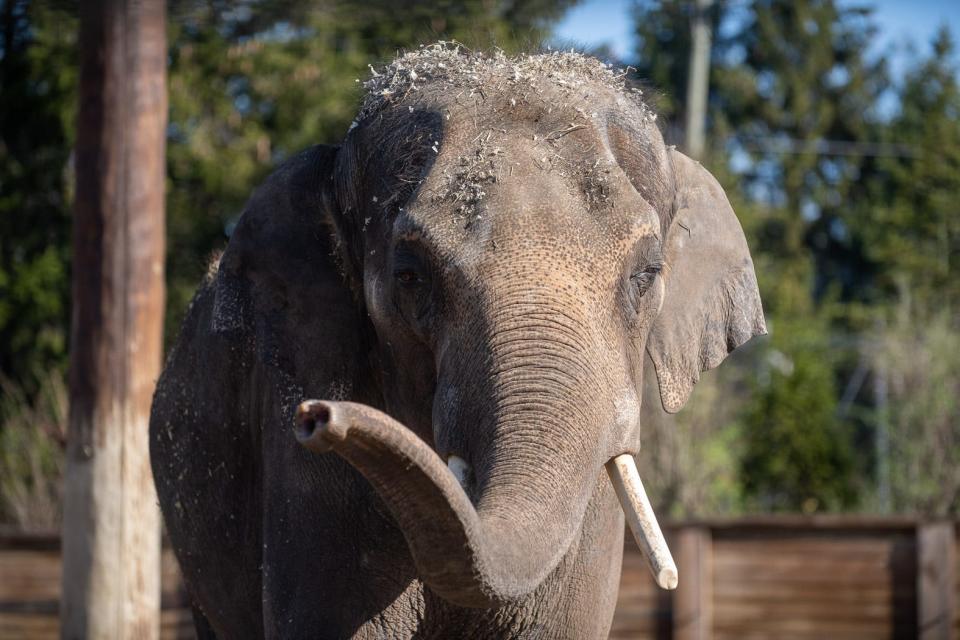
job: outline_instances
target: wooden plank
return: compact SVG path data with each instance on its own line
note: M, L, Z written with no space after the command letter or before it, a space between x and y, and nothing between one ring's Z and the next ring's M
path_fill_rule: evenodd
M59 638L60 628L58 619L61 575L61 559L55 543L51 552L49 544L33 544L25 538L11 545L12 549L0 547L0 638L7 639ZM162 605L160 634L161 640L188 640L194 638L192 616L188 607L179 572L172 550L165 548L161 560L162 590Z
M791 634L810 638L883 637L912 637L916 608L915 593L911 583L915 574L915 542L910 534L897 527L871 531L844 529L837 532L821 527L792 531L782 528L760 530L730 527L714 538L714 637L745 637L748 633L765 637L784 637Z
M732 565L716 562L714 566L715 577L715 589L719 591L723 589L730 583L752 583L774 585L789 583L806 585L810 588L829 588L833 586L849 587L856 585L867 587L874 586L879 583L889 583L891 579L888 571L876 570L852 571L846 567L834 574L822 570L817 572L804 572L801 565L799 569L794 566L787 570L782 567L766 567L759 565Z
M751 554L749 550L737 549L731 553L719 546L714 549L715 562L730 567L750 567L757 566L776 567L781 570L787 571L798 567L810 572L829 571L839 566L856 571L887 571L891 565L890 548L886 553L846 557L828 557L798 553L794 554Z
M677 591L673 600L673 637L683 640L707 640L711 637L713 618L713 575L712 542L709 529L698 527L684 527L674 537L678 555L678 568L681 573Z
M0 548L0 574L3 578L0 582L0 607L6 606L11 602L25 602L47 599L59 600L62 564L58 552L38 551L8 550ZM161 564L162 592L164 602L169 602L169 606L184 606L186 601L182 588L182 582L174 554L169 548L162 551Z
M60 591L61 564L58 552L42 551L1 551L0 554L0 590L0 603L17 600L26 600L59 599Z
M722 629L715 631L715 640L769 640L773 638L777 640L824 640L824 634L817 631L802 631L786 632L780 631L772 632L768 630L755 631L738 628L734 629ZM882 634L878 636L875 631L855 631L845 630L841 633L829 636L830 640L878 640L876 639L890 636Z
M738 531L763 530L811 531L822 529L835 532L845 530L853 531L866 530L876 533L884 531L911 533L921 520L911 516L881 516L838 514L798 515L790 514L772 514L770 515L756 515L720 518L693 519L682 521L664 520L664 529L674 529L683 526L702 526L711 529L714 539L728 530Z
M713 638L776 638L781 639L911 637L917 636L918 545L911 535L897 529L836 535L820 527L813 532L771 529L761 536L756 531L726 532L724 536L710 538L719 555L740 556L740 566L751 569L780 562L777 553L795 556L785 565L791 570L765 580L746 579L743 573L713 574ZM26 538L15 541L16 551L0 551L0 638L56 637L55 606L58 571L57 544L49 539L39 546ZM617 640L670 637L673 631L672 603L669 594L656 588L637 546L631 542L625 548L620 594L610 636ZM161 638L192 638L192 624L172 552L165 548L162 562L164 591ZM791 564L798 558L831 557L838 570L808 576ZM867 581L847 574L849 567L865 562L886 565L886 579ZM681 530L667 531L670 542L679 551ZM27 585L33 598L17 598L18 585ZM952 588L960 593L960 571L953 571ZM953 566L957 568L959 540L954 539ZM846 555L854 561L844 565ZM746 562L752 557L757 563Z
M872 601L864 600L852 605L843 605L825 606L822 602L794 601L747 601L717 601L714 606L717 619L728 625L733 621L754 620L768 617L780 620L803 619L814 619L821 622L838 621L854 622L860 621L888 623L892 614L893 606L889 601L877 600Z
M787 634L808 634L821 638L837 639L855 635L877 638L889 637L893 635L888 621L830 621L811 618L777 619L766 616L757 616L724 622L716 622L714 632L717 637L741 637L748 632L763 634L770 638L777 638Z
M0 526L0 551L20 549L29 550L45 550L60 552L60 535L58 531L43 530L26 531L8 526Z
M838 586L832 585L827 588L812 588L807 584L787 583L779 584L772 590L767 583L738 583L728 582L714 594L714 602L789 601L802 600L811 602L855 604L866 601L882 601L889 602L897 606L915 605L915 594L910 591L896 589L893 584L874 585L846 585Z
M951 640L955 637L953 624L954 616L954 593L956 582L954 571L956 563L955 555L956 543L953 523L940 522L918 526L917 563L918 633L918 637L924 640Z
M837 556L853 558L882 556L888 552L893 541L893 536L829 536L820 534L813 536L786 536L777 534L760 537L752 537L732 540L728 538L714 539L714 546L721 552L735 553L741 549L752 558L761 555L814 554L818 557L833 557Z

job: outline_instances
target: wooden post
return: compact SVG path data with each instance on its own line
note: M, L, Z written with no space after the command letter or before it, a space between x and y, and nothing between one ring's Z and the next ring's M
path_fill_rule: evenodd
M955 527L953 522L940 522L919 525L917 531L917 593L918 637L924 640L950 640L954 638L955 588L956 583L955 570L956 563L955 552Z
M164 0L91 0L80 3L80 82L76 151L76 194L74 210L69 442L67 452L63 533L64 572L62 581L61 630L62 638L158 638L159 632L160 566L160 523L148 455L148 417L155 381L160 369L163 318L165 137L167 104L165 80L166 54Z
M673 626L674 638L681 640L708 640L712 633L712 586L713 582L712 565L712 536L709 528L700 526L685 526L677 530L676 544L678 567L681 578L673 601Z

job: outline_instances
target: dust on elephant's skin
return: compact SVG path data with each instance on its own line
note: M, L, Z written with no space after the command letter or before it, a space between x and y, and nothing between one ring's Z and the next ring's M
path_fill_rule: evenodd
M157 389L151 423L151 459L165 521L197 613L198 633L220 637L343 637L605 638L616 601L623 542L623 517L602 465L612 457L639 449L638 406L642 384L658 384L664 408L675 412L685 403L700 373L764 328L752 262L739 224L718 184L703 167L664 145L652 113L624 83L622 73L576 53L553 53L509 58L439 44L402 56L370 79L359 116L340 146L317 146L287 161L253 194L220 262L198 291ZM292 429L294 408L307 397L346 400L382 409L427 443L451 468L429 477L412 474L406 428L358 444L349 461L333 453L316 454L297 445Z

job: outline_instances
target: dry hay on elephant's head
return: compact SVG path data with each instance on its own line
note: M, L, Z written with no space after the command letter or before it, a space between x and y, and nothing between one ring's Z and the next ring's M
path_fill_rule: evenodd
M557 117L565 113L554 130L533 136L534 143L554 143L565 135L591 124L600 117L596 106L612 98L628 108L640 126L650 126L657 118L643 101L641 90L627 84L628 68L618 68L574 51L551 51L510 57L498 50L488 53L470 50L459 43L442 41L401 55L379 70L370 65L371 77L362 84L366 92L360 111L349 130L390 106L406 105L413 114L415 104L438 95L462 97L468 102L494 97L513 108L529 99L541 102L540 109ZM503 171L506 130L496 126L481 128L472 142L473 148L463 150L451 167L443 169L445 182L431 194L433 201L451 201L455 211L471 220L480 218L477 205L485 196L490 184L496 182ZM608 167L585 165L577 158L565 158L553 149L536 160L544 170L579 174L587 198L595 204L605 205ZM388 196L379 201L385 207L398 198ZM439 140L433 140L432 153L439 153Z
M504 82L517 87L545 81L572 93L587 87L601 87L632 97L643 116L653 122L655 115L641 100L642 91L635 87L628 87L626 80L629 68L616 68L597 59L574 51L551 51L535 54L524 54L511 57L498 50L488 53L470 50L456 41L440 41L399 56L379 71L370 64L371 77L362 84L366 92L361 108L351 128L390 103L400 100L430 84L470 90L470 95L482 93L484 86L497 85Z

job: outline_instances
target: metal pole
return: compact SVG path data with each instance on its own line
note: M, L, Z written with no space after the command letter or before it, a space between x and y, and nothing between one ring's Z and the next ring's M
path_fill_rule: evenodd
M158 638L159 632L160 576L160 523L148 457L148 416L155 381L160 370L164 296L164 210L166 99L165 2L161 1L92 0L80 3L80 82L76 152L76 196L74 209L69 431L64 496L61 632L62 638Z
M702 159L705 148L705 140L706 112L708 92L711 42L711 27L708 12L713 0L696 0L691 25L691 44L686 105L686 151L693 159Z

